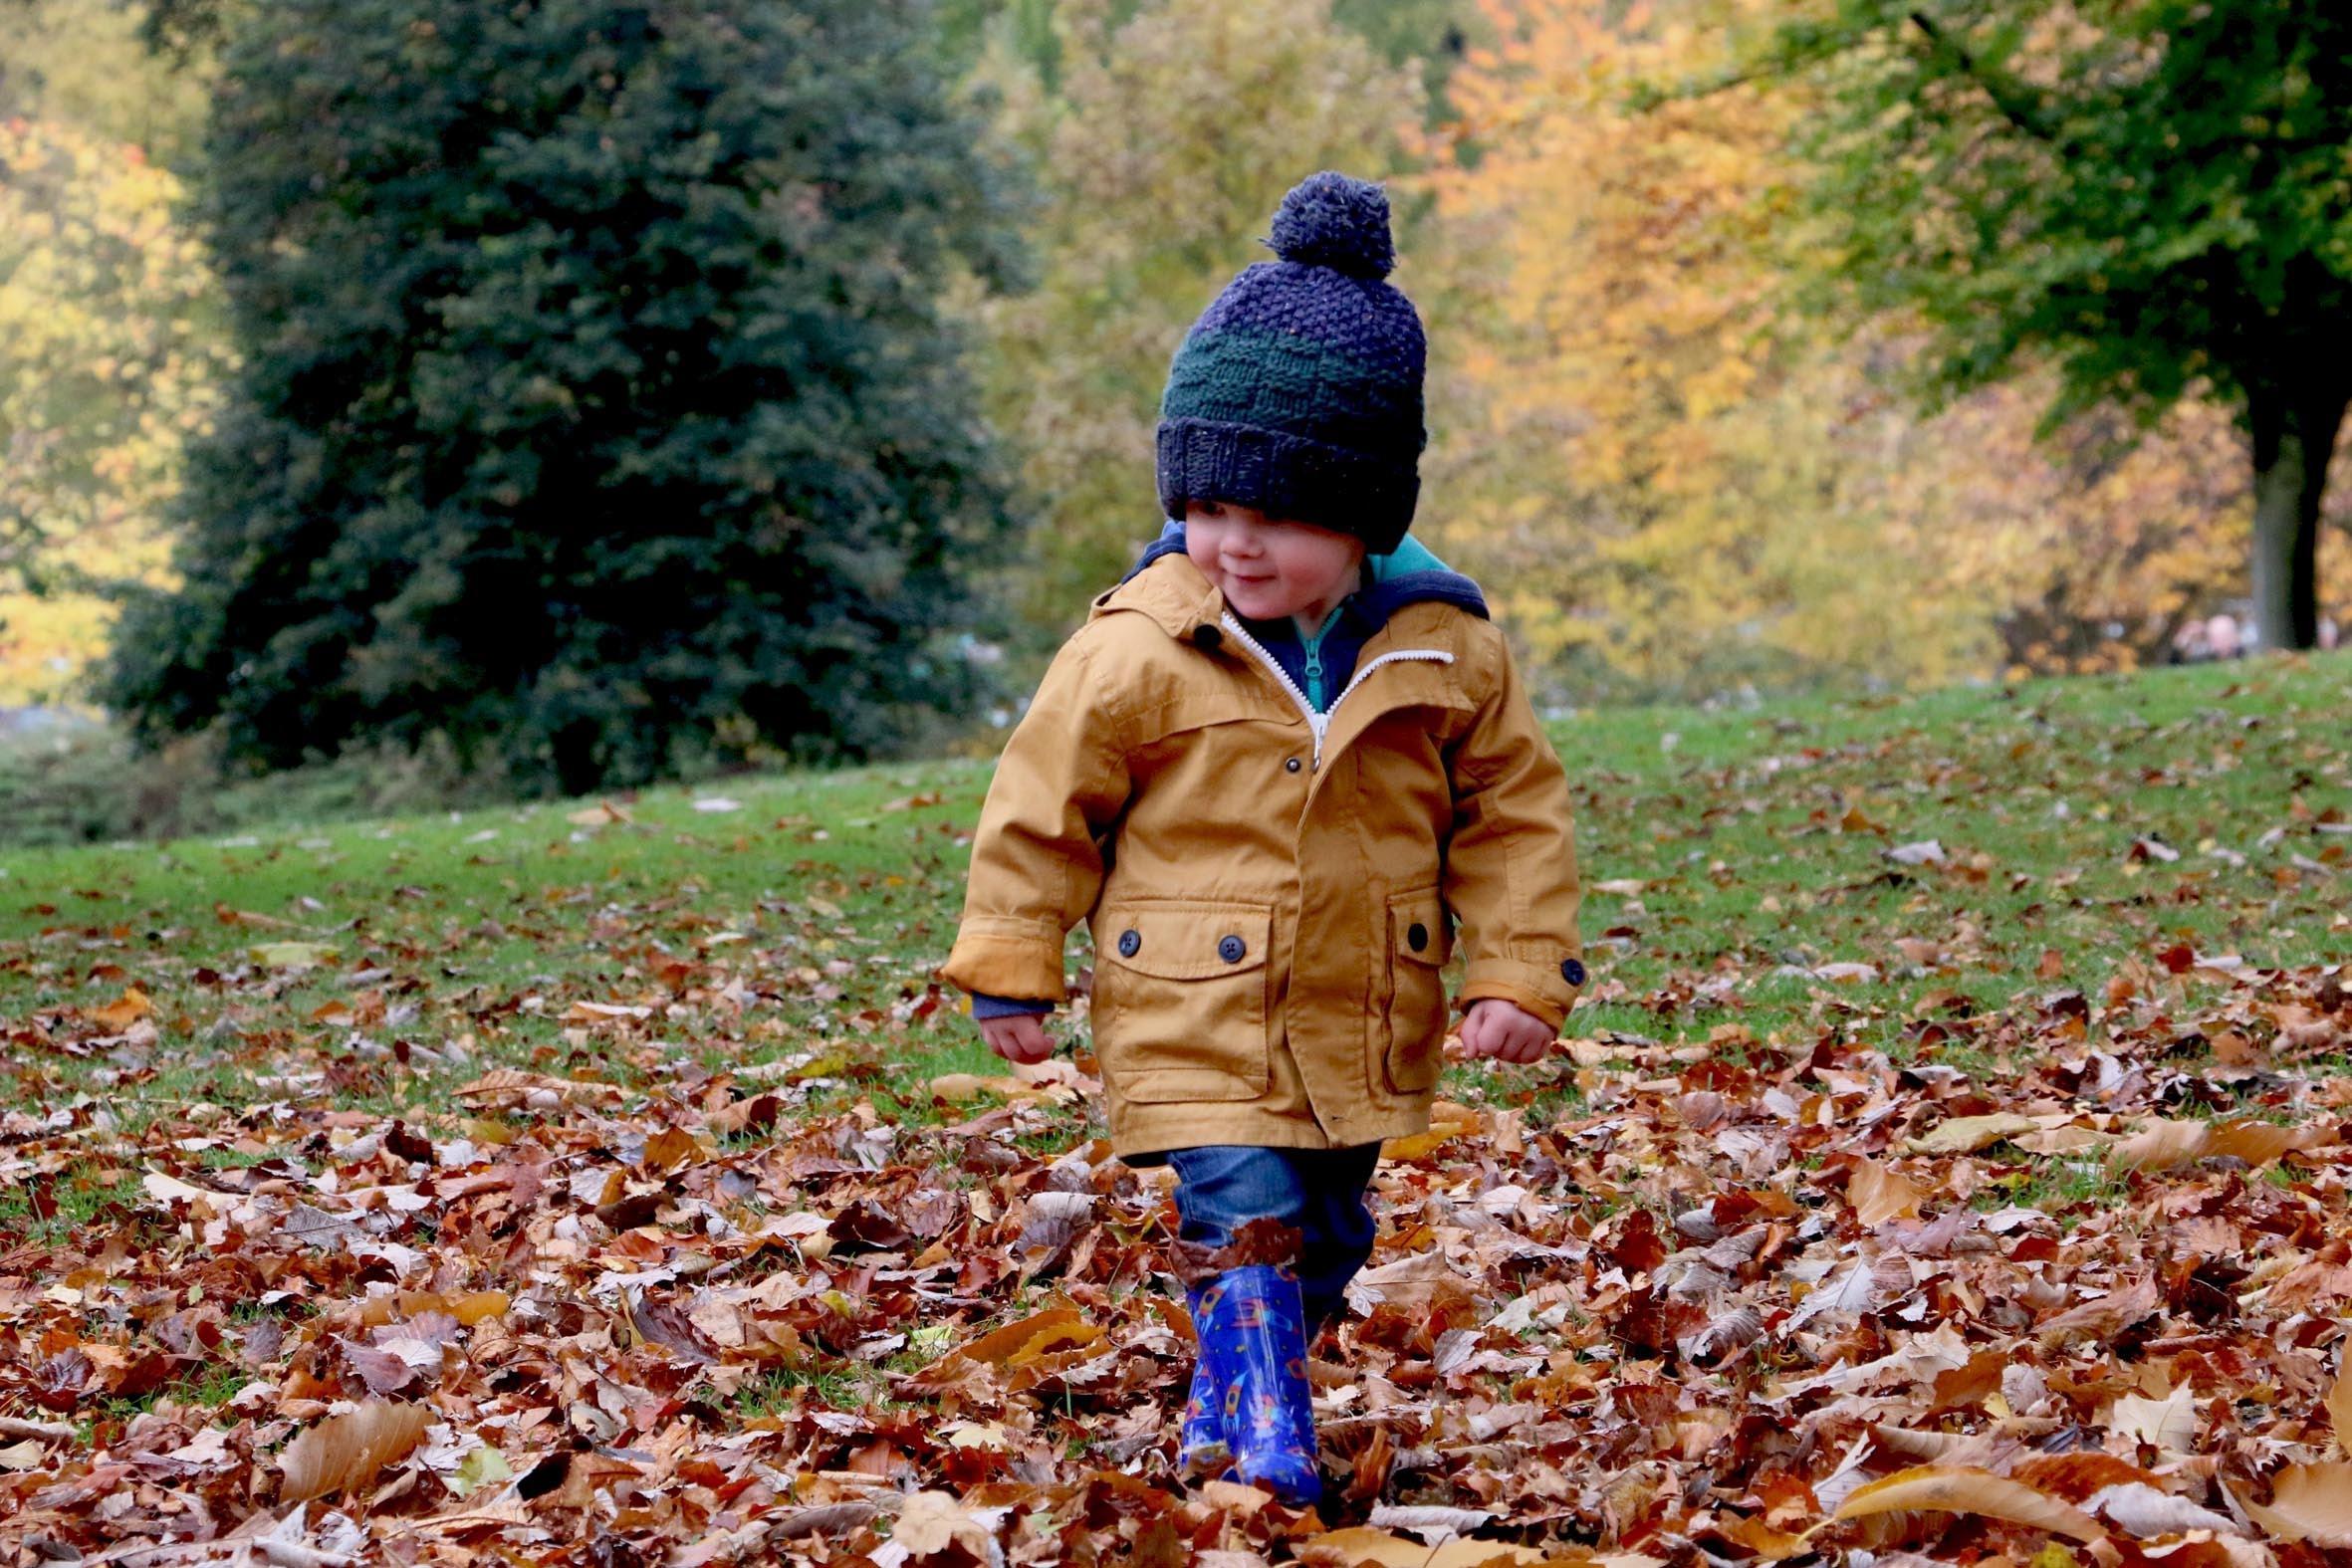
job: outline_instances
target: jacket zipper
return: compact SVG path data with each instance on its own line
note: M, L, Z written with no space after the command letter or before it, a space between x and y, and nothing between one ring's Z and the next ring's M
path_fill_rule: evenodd
M1453 653L1432 649L1407 649L1388 652L1361 666L1328 708L1318 712L1277 659L1241 625L1229 610L1220 617L1224 629L1239 640L1298 706L1310 729L1313 749L1313 766L1319 770L1328 723L1339 706L1372 672L1384 665L1399 662L1454 663Z
M1310 704L1318 711L1324 711L1323 677L1325 672L1320 655L1321 643L1342 612L1342 607L1334 607L1317 631L1310 637L1303 640L1303 672L1306 678L1306 695Z

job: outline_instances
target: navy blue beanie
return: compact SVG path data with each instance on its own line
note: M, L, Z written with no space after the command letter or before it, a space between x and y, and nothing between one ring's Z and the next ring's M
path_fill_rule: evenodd
M1181 519L1190 500L1223 501L1348 534L1383 555L1401 544L1415 511L1423 428L1424 334L1411 302L1383 280L1394 264L1387 199L1381 186L1327 171L1310 176L1285 196L1268 241L1281 260L1246 267L1193 326L1173 357L1157 432L1157 487L1165 516Z

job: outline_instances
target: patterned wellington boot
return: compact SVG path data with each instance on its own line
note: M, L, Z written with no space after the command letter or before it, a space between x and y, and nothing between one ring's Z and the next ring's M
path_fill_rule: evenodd
M1213 1377L1206 1351L1198 1357L1180 1432L1179 1472L1190 1478L1229 1478L1233 1461L1226 1435L1223 1391Z
M1191 1304L1203 1362L1214 1385L1224 1390L1225 1437L1240 1480L1265 1488L1290 1507L1304 1508L1319 1500L1321 1489L1305 1360L1305 1330L1296 1275L1289 1266L1254 1264L1225 1271L1191 1291Z

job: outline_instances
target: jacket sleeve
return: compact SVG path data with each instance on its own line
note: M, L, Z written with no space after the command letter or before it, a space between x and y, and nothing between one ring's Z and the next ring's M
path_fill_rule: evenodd
M1569 791L1563 765L1535 717L1508 649L1497 640L1498 677L1449 761L1457 816L1446 859L1444 897L1459 919L1468 972L1458 1005L1489 999L1505 1000L1556 1027L1563 1023L1584 978L1577 921L1580 898Z
M1130 784L1118 726L1105 704L1104 687L1089 667L1099 643L1083 630L1058 653L1001 756L976 831L963 915L942 977L968 992L1011 1001L1058 1002L1064 999L1063 946L1065 935L1094 905L1104 874L1102 842L1126 804Z

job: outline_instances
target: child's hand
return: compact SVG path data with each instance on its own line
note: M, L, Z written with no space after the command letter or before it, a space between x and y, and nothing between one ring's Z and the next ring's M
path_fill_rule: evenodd
M1530 1064L1542 1059L1557 1036L1557 1030L1509 1002L1497 999L1484 999L1471 1004L1459 1034L1465 1055L1473 1059L1485 1057L1520 1064Z
M987 1044L1000 1057L1013 1063L1032 1064L1044 1061L1052 1055L1054 1047L1038 1015L1024 1013L980 1020L979 1026Z

